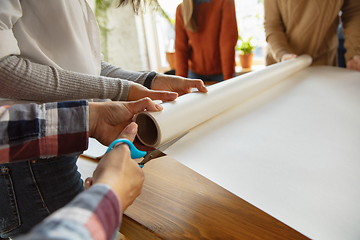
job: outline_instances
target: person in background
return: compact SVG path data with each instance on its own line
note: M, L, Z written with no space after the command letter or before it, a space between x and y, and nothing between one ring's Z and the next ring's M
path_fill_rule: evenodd
M136 123L129 123L133 114L146 109L152 111L159 111L163 108L146 98L135 102L122 103L118 102L94 103L83 101L48 103L39 105L33 104L6 106L0 107L0 163L16 164L15 162L33 158L55 155L78 153L86 149L89 136L94 137L105 144L108 144L117 138L125 138L133 142L137 131ZM131 159L129 149L126 144L118 144L102 158L93 174L92 185L88 190L80 194L65 207L61 209L43 221L28 234L14 239L82 239L86 240L93 239L112 239L116 234L121 223L122 215L127 208L141 192L144 175L142 170L135 161ZM1 168L0 177L7 179L9 196L6 203L7 211L12 212L14 221L20 221L16 213L23 209L16 207L16 191L12 189L8 168ZM60 137L67 140L67 144L59 144Z
M179 76L193 78L198 78L204 81L222 81L234 77L235 73L235 48L238 38L237 25L234 0L185 0L176 8L175 37L175 74Z
M345 41L344 45L347 50L345 56L347 68L360 71L360 1L356 0L308 0L298 1L276 0L264 0L265 18L264 24L268 46L266 61L267 65L297 57L302 54L309 54L313 59L312 65L324 65L337 66L337 57L338 39L337 30L339 23L339 14L342 10L341 18Z
M341 67L346 68L346 64L345 57L346 50L344 46L344 38L342 26L342 24L340 21L337 32L338 36L339 43L338 46L337 50L338 60L338 66Z
M131 101L148 97L165 101L174 100L177 96L190 92L192 88L196 88L203 93L207 91L202 81L160 74L153 72L137 72L124 70L101 60L100 41L99 29L93 13L86 0L75 1L71 0L53 1L29 0L25 1L15 0L1 0L0 5L0 77L1 81L0 98L28 100L34 102L47 102L84 99L110 99L114 101ZM63 155L54 157L38 158L10 164L1 164L0 168L7 169L9 178L16 193L16 204L22 211L9 212L6 203L8 197L5 191L1 191L0 202L0 237L8 237L25 232L53 212L62 207L69 202L79 193L83 190L83 183L76 167L77 155ZM68 144L67 138L62 135L59 139L58 145L65 145L69 148L76 148L75 144ZM8 183L5 178L0 178L0 189L7 189ZM43 151L43 149L30 149L30 151ZM125 5L128 1L122 1Z

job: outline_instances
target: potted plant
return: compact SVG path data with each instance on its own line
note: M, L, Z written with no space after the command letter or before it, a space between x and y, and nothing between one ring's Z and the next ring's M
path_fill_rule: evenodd
M239 54L240 60L240 64L243 69L247 69L251 68L252 64L253 53L251 52L254 50L254 46L251 43L251 41L253 37L250 37L248 40L244 41L239 35L238 40L240 41L240 45L239 42L236 46L236 51L240 52Z

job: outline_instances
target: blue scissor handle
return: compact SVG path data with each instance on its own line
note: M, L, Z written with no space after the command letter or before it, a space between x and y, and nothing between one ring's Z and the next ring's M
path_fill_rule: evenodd
M106 152L106 153L110 151L114 146L115 145L119 143L124 143L128 145L130 149L131 154L131 158L134 159L141 158L145 156L147 152L145 151L141 151L136 148L130 140L120 138L113 141L109 146Z

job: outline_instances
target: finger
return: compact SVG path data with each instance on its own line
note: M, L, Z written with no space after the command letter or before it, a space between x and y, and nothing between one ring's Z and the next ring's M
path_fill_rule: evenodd
M356 55L352 58L359 64L360 64L360 55Z
M350 69L355 69L355 66L353 65L355 65L353 60L349 60L346 65L347 68Z
M355 55L354 57L347 62L346 67L349 69L357 70L360 71L360 57L359 55Z
M145 110L152 111L159 111L163 110L163 107L159 104L157 104L148 97L144 98L143 98L137 101L130 102L124 103L125 105L131 113L133 115L137 113L141 112Z
M189 85L186 87L193 88L197 88L200 92L207 93L208 91L203 81L199 79L196 79L188 81Z
M89 187L91 187L93 183L93 177L90 177L86 178L86 179L84 183L84 187L86 191Z
M136 136L138 127L136 123L135 122L131 122L130 124L126 126L124 130L119 134L118 138L123 138L127 139L132 142L133 142Z
M292 55L294 54L288 56L284 59L288 60L292 59L297 58L297 55Z
M295 58L297 58L297 55L295 54L284 54L281 59L281 61L284 61L289 60Z
M174 92L164 91L150 90L148 96L153 100L161 100L166 102L167 101L171 101L175 100L178 96L178 93Z

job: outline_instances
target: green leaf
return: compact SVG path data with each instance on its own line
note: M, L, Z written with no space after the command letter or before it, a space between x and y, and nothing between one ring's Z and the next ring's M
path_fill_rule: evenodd
M255 47L251 44L251 41L253 37L251 37L247 40L245 42L239 34L238 38L238 42L236 46L236 50L239 51L241 51L243 55L249 54L253 51Z

